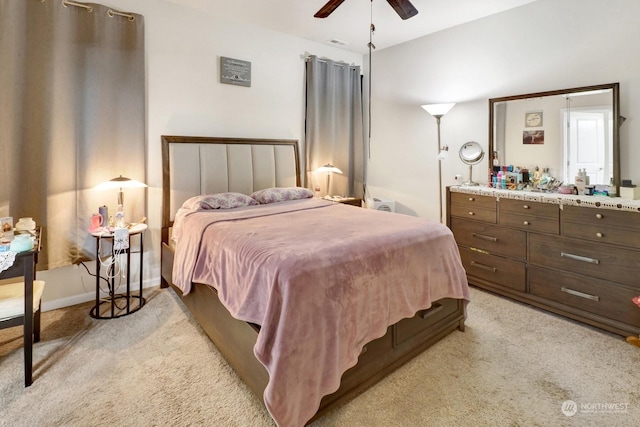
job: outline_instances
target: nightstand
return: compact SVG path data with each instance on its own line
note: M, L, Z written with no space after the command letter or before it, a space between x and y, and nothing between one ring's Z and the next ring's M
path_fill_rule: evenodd
M360 207L362 207L362 199L360 198L351 197L331 196L325 196L325 199L331 201L344 204Z
M114 244L114 231L107 230L90 233L96 240L96 294L95 305L90 311L90 316L97 319L110 319L117 318L134 313L144 306L146 301L143 297L143 235L147 228L147 224L137 224L129 227L128 240L128 249L117 250ZM139 252L139 290L137 295L131 294L130 269L131 253ZM116 284L116 278L122 274L122 258L126 256L126 293L119 293ZM108 288L107 295L101 298L101 281L106 281ZM138 246L135 251L132 245L134 236L138 241ZM102 260L103 256L111 260L105 265ZM106 277L102 275L101 268L105 266ZM101 306L108 306L106 310L101 310ZM108 252L104 254L106 248Z
M336 202L349 205L360 207L362 207L362 199L358 198L349 197L345 198L342 198L338 200L335 200Z

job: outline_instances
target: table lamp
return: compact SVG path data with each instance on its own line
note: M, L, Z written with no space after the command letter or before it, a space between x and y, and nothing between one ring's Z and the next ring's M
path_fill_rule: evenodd
M124 197L123 192L123 188L133 188L148 187L145 183L132 179L120 175L120 176L111 179L100 184L95 187L97 189L106 189L119 188L117 203L118 201L118 213L123 212ZM123 217L121 221L124 221Z
M342 171L338 168L333 165L328 163L316 169L316 172L325 172L327 173L326 184L326 195L329 196L331 174L334 173L338 173L342 174Z

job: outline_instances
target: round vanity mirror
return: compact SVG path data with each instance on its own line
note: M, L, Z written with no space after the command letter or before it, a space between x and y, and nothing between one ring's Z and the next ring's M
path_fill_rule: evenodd
M472 166L481 162L484 156L484 151L481 145L478 142L473 141L465 143L461 146L459 153L459 157L464 163L469 165L469 180L462 185L480 185L472 181Z

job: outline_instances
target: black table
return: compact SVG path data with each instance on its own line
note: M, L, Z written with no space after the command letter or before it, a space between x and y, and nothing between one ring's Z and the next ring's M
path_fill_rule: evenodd
M32 375L33 341L38 342L40 339L40 311L38 311L34 317L33 308L33 282L36 276L36 266L39 252L41 248L40 243L40 228L38 227L35 232L35 241L32 250L16 254L14 264L5 271L0 272L0 279L4 279L18 277L23 277L24 283L24 316L11 319L4 326L8 327L13 326L24 325L24 354L25 376L25 387L32 385Z
M97 319L110 319L122 317L136 312L143 307L146 301L143 297L143 235L147 228L147 224L138 224L129 228L128 241L128 248L119 252L115 249L114 242L114 232L104 231L90 233L96 240L96 293L95 306L90 309L90 316ZM101 245L106 242L110 247L111 252L110 255L112 260L121 256L126 255L126 293L116 293L115 270L115 266L112 264L106 268L107 278L103 277L101 272L102 268L101 255L100 253ZM130 285L130 263L132 250L131 245L133 236L138 236L139 243L138 247L140 271L139 274L139 291L138 295L132 295ZM102 299L100 296L100 280L105 280L108 285L108 295ZM100 308L102 304L109 304L111 309L102 314ZM120 306L118 302L125 302ZM137 300L137 304L131 304Z

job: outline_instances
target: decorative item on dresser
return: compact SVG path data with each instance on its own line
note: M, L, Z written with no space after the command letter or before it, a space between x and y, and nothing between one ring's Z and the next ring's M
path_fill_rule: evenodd
M640 202L602 197L565 195L479 188L449 187L447 191L447 224L452 230L457 241L470 284L623 336L640 334L640 312L631 299L640 293L640 240L636 237L640 231Z

